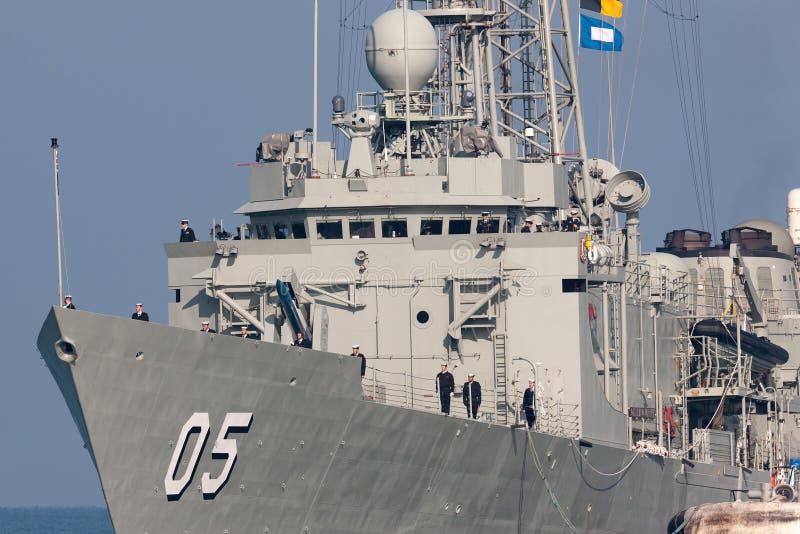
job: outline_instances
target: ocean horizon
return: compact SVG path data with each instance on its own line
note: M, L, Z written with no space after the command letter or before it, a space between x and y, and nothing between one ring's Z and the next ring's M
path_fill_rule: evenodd
M0 534L75 534L79 533L104 534L114 534L107 508L86 506L80 507L63 507L45 506L23 507L0 507Z

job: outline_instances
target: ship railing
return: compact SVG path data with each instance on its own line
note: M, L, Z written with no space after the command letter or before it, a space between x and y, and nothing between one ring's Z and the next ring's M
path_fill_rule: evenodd
M411 91L411 102L409 108L410 115L431 117L432 116L440 116L444 114L444 109L441 105L442 101L438 92L429 90ZM356 106L357 110L375 111L376 112L385 111L386 101L384 91L363 91L356 93ZM400 116L405 114L405 96L404 91L397 94L397 98L394 101L394 116Z
M418 376L406 371L387 371L368 365L362 384L365 399L384 404L433 413L440 413L441 409L439 396L436 390L436 383L435 378ZM497 411L498 402L496 390L482 385L482 402L478 412L479 419L486 422L495 423L499 421ZM457 384L451 403L450 412L452 416L466 417L466 411L462 402L461 385Z
M712 283L699 283L694 281L690 285L689 297L688 301L691 312L697 316L714 317L722 319L726 317L734 318L741 314L746 316L750 311L750 307L744 291L740 286L722 285L716 285ZM800 318L800 296L795 289L763 289L758 292L765 318L768 322L791 318Z
M633 261L628 263L625 273L626 279L626 288L628 295L640 298L649 301L664 303L672 303L682 306L687 304L689 297L689 280L688 273L681 271L673 271L665 267L657 267L645 261Z
M364 398L374 402L437 414L441 412L440 401L436 388L435 378L413 375L407 371L389 371L368 365L362 385ZM536 430L562 437L577 437L579 433L579 404L566 403L557 398L546 396L538 399ZM494 424L503 424L498 415L499 401L506 401L498 398L496 389L482 385L482 402L478 412L478 417L481 421ZM466 418L466 410L462 402L461 385L457 384L454 395L451 399L450 416ZM518 409L522 399L509 400L513 405L517 424L523 424L522 410ZM510 419L509 424L516 422Z

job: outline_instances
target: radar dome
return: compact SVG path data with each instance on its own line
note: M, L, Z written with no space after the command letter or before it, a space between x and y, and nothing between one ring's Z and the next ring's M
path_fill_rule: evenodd
M379 16L372 24L367 33L365 48L367 66L374 79L385 90L405 91L405 67L403 9L394 9ZM426 18L413 10L409 10L407 16L408 27L409 81L408 90L419 91L432 76L437 64L438 42L435 30Z
M735 225L734 228L748 227L771 232L772 236L772 244L777 246L778 252L790 256L794 256L794 244L790 234L784 227L772 221L760 219L753 219L743 221Z

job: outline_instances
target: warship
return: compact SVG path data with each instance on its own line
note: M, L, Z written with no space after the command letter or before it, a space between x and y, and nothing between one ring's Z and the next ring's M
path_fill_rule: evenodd
M63 396L96 469L115 531L124 533L437 532L664 532L675 513L707 503L737 502L775 494L794 500L800 419L800 288L796 247L800 242L800 189L789 193L788 228L767 220L747 220L723 232L719 243L705 230L675 229L655 252L642 251L639 217L651 194L644 175L587 155L568 2L564 0L408 0L380 15L365 32L364 59L380 89L332 99L331 122L342 142L319 140L315 106L313 127L265 135L250 170L250 200L236 211L250 220L231 232L213 223L211 241L165 243L171 301L168 326L53 306L43 324L37 345ZM449 418L442 414L435 376L446 363L457 382ZM472 373L483 386L476 420L468 417L460 386ZM534 381L535 425L529 430L521 403L529 381ZM350 348L366 353L366 370ZM300 332L308 342L292 345ZM205 320L215 332L200 331ZM242 325L256 336L241 336Z

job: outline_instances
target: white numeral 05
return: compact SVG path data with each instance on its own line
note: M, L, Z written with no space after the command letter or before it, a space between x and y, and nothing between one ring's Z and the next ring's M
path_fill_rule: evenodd
M190 482L198 465L200 456L210 431L209 413L204 412L196 412L188 419L182 428L170 462L164 482L165 492L169 500L178 500ZM214 445L212 452L212 459L226 459L226 463L218 476L213 478L209 472L203 473L201 480L201 487L204 498L209 499L214 498L229 478L237 457L237 449L236 440L227 438L228 431L247 431L252 423L252 413L236 413L227 413ZM191 433L196 431L199 433L184 473L179 479L175 479L181 457L184 451Z

